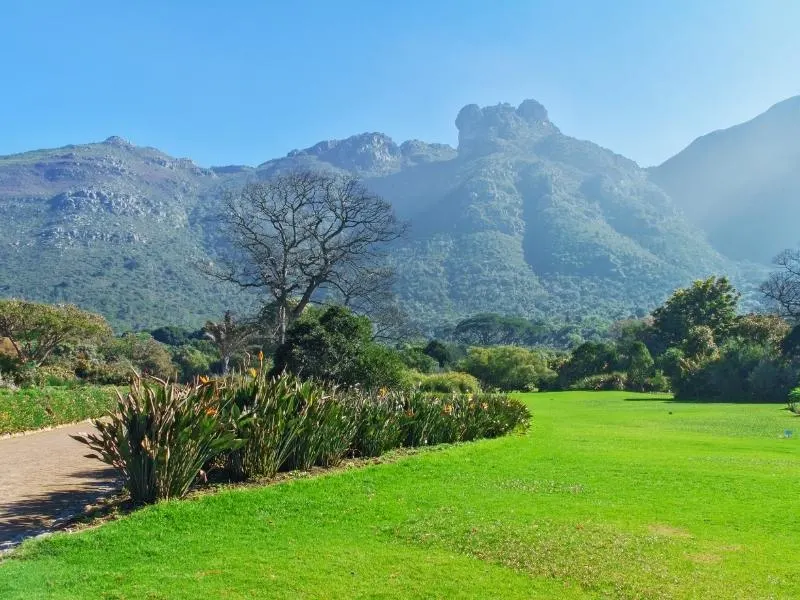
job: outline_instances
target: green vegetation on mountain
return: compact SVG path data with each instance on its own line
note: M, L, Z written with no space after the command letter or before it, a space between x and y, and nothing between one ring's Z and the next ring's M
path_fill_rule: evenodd
M187 159L174 159L152 148L137 147L115 137L100 143L0 157L0 214L7 233L0 242L0 296L73 303L104 315L119 330L174 325L195 328L230 309L248 312L253 300L235 287L202 275L231 249L220 218L225 192L238 193L245 185L296 169L318 169L359 176L370 191L390 201L399 218L411 221L411 233L391 247L389 261L398 274L395 289L404 311L425 332L486 311L566 324L593 318L603 322L649 311L679 285L720 272L741 279L738 268L711 248L701 230L688 222L670 197L635 163L597 145L562 135L539 103L529 99L516 108L506 104L488 107L467 106L458 114L459 148L414 141L397 144L383 134L373 133L322 143L255 167L199 168Z

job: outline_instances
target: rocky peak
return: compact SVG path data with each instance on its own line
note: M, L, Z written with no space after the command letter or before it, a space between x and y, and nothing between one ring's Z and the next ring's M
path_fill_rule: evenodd
M103 144L123 147L130 147L132 144L127 140L119 136L114 135L109 137L101 143Z
M528 99L515 108L510 104L502 103L494 106L480 107L475 104L468 105L461 109L456 120L456 126L459 131L459 153L474 154L483 154L501 150L511 144L534 142L559 131L557 127L549 120L546 108L536 100Z
M402 156L399 146L389 137L381 133L374 132L360 134L341 140L332 140L324 141L304 150L295 150L286 155L290 158L294 157L311 156L340 168L354 171L374 173L385 173L395 170L399 165Z

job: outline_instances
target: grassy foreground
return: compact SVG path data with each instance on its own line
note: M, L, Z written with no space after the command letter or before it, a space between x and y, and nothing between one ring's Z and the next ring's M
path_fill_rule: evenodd
M98 417L114 406L116 399L113 386L76 385L72 386L34 388L25 388L15 391L0 388L0 435L36 429Z
M188 501L163 503L88 532L27 543L14 557L0 564L0 598L525 598L800 598L798 499L800 476L800 430L790 439L782 438L785 429L800 429L800 420L776 405L686 404L631 393L575 393L525 395L535 417L529 434L432 450L396 462L253 490L235 490Z

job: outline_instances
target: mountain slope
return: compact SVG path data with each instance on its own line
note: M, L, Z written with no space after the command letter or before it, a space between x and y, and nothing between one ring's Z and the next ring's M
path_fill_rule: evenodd
M397 144L381 133L366 133L343 140L327 141L254 167L233 166L202 169L185 159L174 159L154 149L135 147L115 137L100 143L0 158L0 214L11 233L0 240L0 293L50 301L69 300L106 314L118 327L139 327L167 323L196 325L228 308L248 305L234 290L206 280L196 268L197 262L212 261L222 242L217 219L221 193L292 168L319 168L356 173L373 190L390 200L401 217L412 220L412 235L393 247L390 260L398 268L398 293L412 317L428 328L485 310L551 318L620 317L658 304L673 288L697 277L736 269L709 246L702 232L686 220L669 197L632 161L596 145L562 135L539 103L529 99L516 108L506 104L488 107L467 106L458 114L459 148L416 141Z
M712 244L723 253L735 259L766 263L780 250L800 244L800 233L795 226L800 218L800 95L784 101L748 122L698 138L684 150L661 165L650 170L652 180L665 189L693 222L707 231Z
M116 137L105 142L30 153L0 158L0 217L4 224L0 248L0 294L49 301L69 301L102 313L120 327L138 327L173 323L196 325L212 314L220 314L232 300L232 290L200 277L195 264L210 257L204 242L204 231L215 208L202 205L203 191L218 178L212 171L201 169L186 159L174 159L154 149L135 147Z

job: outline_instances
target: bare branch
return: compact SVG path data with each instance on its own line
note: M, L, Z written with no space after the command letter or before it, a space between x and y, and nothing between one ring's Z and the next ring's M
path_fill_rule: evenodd
M299 316L307 305L321 292L336 290L348 303L384 292L391 279L391 272L384 268L379 268L385 245L404 235L408 225L397 220L389 203L371 193L356 177L308 171L295 171L264 182L247 184L239 195L226 195L223 221L231 242L234 256L228 258L223 267L205 266L202 270L215 278L244 287L263 290L281 310L280 339L283 340L287 322Z

